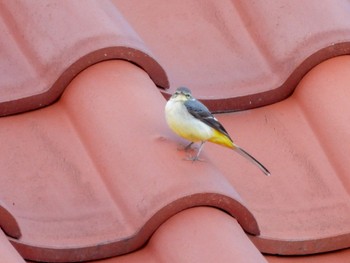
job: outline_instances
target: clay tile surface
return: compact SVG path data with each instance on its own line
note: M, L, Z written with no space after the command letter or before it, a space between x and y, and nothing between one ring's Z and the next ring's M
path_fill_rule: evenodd
M241 262L252 263L267 262L262 255L249 240L237 222L228 215L216 209L205 207L200 207L186 210L179 213L168 220L155 232L146 246L140 250L134 253L102 261L104 263L120 263L139 262L151 263L194 262Z
M251 239L261 251L274 254L295 255L325 252L350 247L350 204L349 199L350 183L348 172L350 168L347 162L350 125L347 117L350 110L348 102L350 78L348 73L350 69L350 56L343 56L326 61L317 66L305 76L291 97L281 102L252 111L220 115L220 119L224 124L228 131L234 131L239 145L244 145L260 159L270 169L272 176L268 178L258 176L256 171L251 168L250 164L237 159L236 163L239 167L232 167L232 154L210 145L207 149L211 160L217 165L248 203L257 219L261 230L261 235ZM259 137L254 135L259 128Z
M240 197L226 179L212 163L199 163L195 165L180 159L185 158L183 151L177 151L177 141L166 126L163 114L165 101L147 74L141 69L127 62L117 61L110 61L94 65L79 74L70 84L59 101L50 107L24 114L12 116L0 119L1 137L7 139L3 141L0 162L2 173L7 175L0 185L1 199L8 205L18 221L22 234L21 239L11 239L13 244L25 258L44 261L71 261L88 260L113 256L133 251L143 245L158 226L171 216L184 209L202 205L213 206L224 210L236 218L245 231L254 235L259 233L257 222ZM172 160L178 160L175 169Z
M23 1L0 2L1 61L0 98L0 169L0 262L40 261L45 262L211 262L346 262L350 260L350 203L349 155L350 133L349 114L350 56L339 56L350 53L350 2L346 0L328 1L252 1L159 1L89 1L69 3L60 1L37 2ZM186 142L173 135L165 123L164 114L165 99L178 85L185 85L214 111L228 113L216 115L236 142L269 168L273 175L266 177L249 163L229 150L208 143L202 153L203 162L184 162L188 153L178 149ZM239 109L253 109L235 113Z
M11 237L16 238L20 238L22 234L21 233L18 223L13 215L9 210L5 204L0 200L0 217L1 219L0 223L0 227L5 234Z
M118 11L109 1L89 1L71 3L53 0L44 4L40 1L24 1L1 1L0 6L0 30L2 37L0 43L1 56L0 67L2 74L0 81L0 115L5 115L17 113L42 107L52 103L58 98L71 80L81 71L91 65L101 61L113 59L122 59L130 61L145 69L157 85L167 88L168 82L165 72L152 55L142 41L129 25Z
M0 230L0 262L13 263L23 263L25 262L23 258L20 255L14 248L10 243L7 237L1 229Z
M345 249L347 250L341 250L330 253L326 253L313 255L303 256L288 256L290 257L282 256L273 256L269 255L265 257L269 263L303 263L307 262L308 263L330 263L328 262L337 263L341 263L348 262L350 258L350 249Z
M277 2L273 0L263 1L238 1L230 0L214 1L208 0L187 2L154 0L141 2L113 0L115 4L146 43L149 45L167 71L172 85L171 94L179 85L186 85L192 88L195 92L212 110L220 112L252 108L279 101L290 95L304 74L315 65L329 58L350 52L350 25L349 12L350 4L348 0L326 1L311 0L306 2L301 0L294 1L284 0Z

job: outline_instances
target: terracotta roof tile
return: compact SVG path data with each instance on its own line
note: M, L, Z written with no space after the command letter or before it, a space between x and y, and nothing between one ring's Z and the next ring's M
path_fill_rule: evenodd
M325 1L321 4L316 0L312 0L305 4L303 0L297 1L282 0L277 2L273 0L265 1L214 1L209 0L184 2L155 0L142 2L113 0L114 4L122 13L142 38L151 48L167 71L172 87L169 92L173 92L178 86L187 85L214 111L228 111L251 108L279 101L290 95L299 81L308 70L322 61L334 56L350 53L350 25L349 12L350 4L348 0Z
M2 38L7 40L0 42L2 60L0 62L0 68L3 73L0 82L0 115L6 115L31 110L45 106L57 100L67 85L79 72L93 64L101 61L118 58L131 61L145 69L157 85L164 87L168 87L168 81L165 72L152 56L148 49L118 11L107 1L89 1L70 3L53 0L44 5L42 2L24 1L8 1L0 3L0 29L2 33Z
M350 69L350 55L332 59L320 64L306 75L291 97L281 102L252 111L248 111L236 114L223 114L218 117L224 124L228 131L234 130L237 143L245 147L270 169L272 176L267 179L258 175L256 170L243 160L235 160L236 166L232 166L232 155L215 146L208 147L205 153L209 155L211 161L217 165L248 203L257 219L261 229L261 236L251 238L261 251L276 254L302 254L317 253L350 247L350 205L349 201L350 181L347 175L350 168L346 159L348 155L346 146L349 141L350 126L345 113L350 112L348 103L350 78L348 73Z
M169 220L157 230L149 245L155 249L155 254L160 256L161 262L248 262L266 262L262 255L250 241L236 220L221 211L211 208L192 208L176 215Z
M147 2L117 1L91 1L69 4L59 1L51 1L46 4L23 1L0 3L0 29L6 41L1 42L0 115L6 115L36 109L59 100L48 108L0 118L1 147L0 168L3 175L0 187L0 225L12 244L25 259L61 262L97 259L124 254L106 262L202 262L209 261L213 257L230 262L244 259L259 262L266 261L243 233L243 229L261 252L288 255L310 254L350 247L349 167L347 162L349 138L348 111L350 57L344 56L323 62L305 76L308 70L330 57L350 53L349 1L342 0L325 2L272 1L268 3L223 1L185 2L152 0ZM194 163L182 161L187 153L175 150L182 141L173 135L166 126L163 114L165 101L154 84L166 88L169 82L162 66L167 70L172 86L170 92L179 85L188 85L195 95L216 111L253 108L274 102L278 103L255 110L219 115L219 119L237 142L266 165L273 174L268 178L260 175L258 170L226 149L213 145L206 145L203 156L207 161ZM24 262L0 231L0 256L11 262ZM297 258L303 262L347 259L349 250L329 254ZM290 257L265 256L269 262L287 262L296 258ZM112 59L128 60L140 67L122 61L104 61ZM295 92L287 99L280 101L290 95L302 78ZM217 208L195 208L195 206L209 206Z
M153 250L152 255L156 255L158 262L248 262L266 262L264 258L247 237L237 222L228 215L216 209L200 207L186 210L176 215L163 224L155 233L148 244L147 249Z
M0 186L1 200L8 204L14 203L12 210L20 226L22 237L11 241L25 258L48 261L60 259L60 261L88 260L122 254L135 250L144 244L156 228L172 215L184 209L195 206L206 205L217 207L233 215L248 233L259 234L257 223L239 196L214 165L207 163L194 164L181 160L185 153L177 151L177 141L166 126L163 114L165 101L146 73L130 63L119 61L108 61L91 66L76 77L67 88L61 99L51 107L23 114L0 119L1 137L8 139L2 142L0 165L3 174L7 175ZM171 160L177 160L176 170Z
M21 232L17 222L15 218L4 203L0 200L0 227L5 234L11 237L16 238L20 238L21 236ZM14 203L11 204L14 205Z
M269 263L330 263L328 262L337 263L341 263L348 262L350 259L350 249L347 249L343 250L337 251L330 253L324 253L315 255L303 256L287 256L289 257L283 256L265 256Z
M23 263L25 262L23 259L13 247L10 243L7 237L0 228L0 262L13 263Z
M165 262L169 263L174 262L255 262L267 262L262 255L252 244L246 236L237 222L228 215L216 209L205 207L199 207L185 210L179 213L168 220L155 232L145 247L133 253L97 262L110 263L128 263L133 262L158 263Z

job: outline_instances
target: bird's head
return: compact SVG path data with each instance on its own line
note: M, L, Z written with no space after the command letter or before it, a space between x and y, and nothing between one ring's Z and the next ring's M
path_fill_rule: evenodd
M192 97L191 90L185 87L180 87L176 89L176 90L173 94L170 99L174 101L182 101L184 102L188 100L193 100L194 98Z

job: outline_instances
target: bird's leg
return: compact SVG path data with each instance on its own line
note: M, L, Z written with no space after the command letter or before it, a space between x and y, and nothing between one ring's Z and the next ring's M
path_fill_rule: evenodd
M179 144L178 148L179 152L180 150L183 151L181 150L186 151L187 151L191 149L191 146L195 143L193 142L189 143L189 144L185 146L181 145L181 147Z
M191 149L191 145L192 146L194 142L189 143L186 147L185 145L184 149L186 151L188 150Z
M193 162L198 160L199 161L200 161L199 156L204 145L205 141L202 141L200 146L197 152L196 156L191 157L188 159L193 161Z

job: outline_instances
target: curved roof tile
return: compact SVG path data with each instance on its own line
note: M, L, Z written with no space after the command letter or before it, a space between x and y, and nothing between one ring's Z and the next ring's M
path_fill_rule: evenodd
M3 73L0 82L0 115L7 115L35 109L48 105L57 100L70 81L82 70L98 62L113 59L122 59L130 61L145 69L156 84L165 88L169 87L167 77L163 69L154 58L141 40L114 6L108 1L88 1L71 3L52 0L46 3L28 1L4 2L0 3L0 28L3 41L0 42L1 55L0 68Z
M1 229L0 230L0 262L13 263L25 263L24 259L23 259L10 243L7 236L3 233Z
M0 200L0 228L9 236L17 239L21 237L21 232L17 222L15 218L12 213L8 210L7 206ZM14 203L11 204L14 205Z
M157 262L231 262L260 263L267 262L259 251L250 241L236 220L225 213L216 209L205 207L197 207L199 208L188 209L174 216L165 222L154 234L147 245L147 249L153 251L152 255L156 255ZM138 262L145 262L141 260Z
M7 139L3 141L0 162L1 173L7 175L0 185L1 201L15 203L12 211L18 221L23 236L19 239L12 239L12 243L26 259L44 261L74 261L89 260L113 256L130 252L142 246L160 224L179 211L196 206L212 206L224 210L236 218L244 230L252 234L260 234L257 222L234 189L220 173L218 169L209 163L193 163L182 160L186 153L177 151L177 145L173 141L174 137L166 126L163 112L165 101L145 72L132 64L121 61L109 61L94 65L79 74L70 84L59 101L50 107L24 114L12 116L0 119L1 137ZM175 170L173 162L177 163Z
M146 245L137 251L121 256L94 262L113 263L130 263L134 262L153 263L197 262L209 263L216 262L233 262L258 263L267 262L262 255L249 240L235 219L219 210L207 207L198 207L185 210L172 217L159 227L149 240Z
M190 86L212 111L221 112L254 108L283 100L291 94L302 77L315 65L331 57L350 53L350 25L349 12L350 4L348 0L325 1L321 4L316 0L308 1L306 5L303 0L295 1L283 0L277 2L273 0L265 1L236 1L226 0L214 2L210 0L184 2L155 0L142 2L113 0L114 3L146 43L158 57L162 65L166 68L172 87L168 92L172 93L178 86Z
M320 64L310 71L303 79L292 96L281 102L252 111L218 116L228 131L235 130L235 136L231 135L238 145L245 147L270 169L272 175L267 179L256 176L247 162L236 160L244 177L232 173L232 155L214 147L206 152L248 203L258 221L261 231L260 237L252 237L253 241L262 252L275 254L294 255L319 253L350 247L350 204L349 200L350 184L348 173L350 169L348 160L350 139L350 123L348 119L350 112L348 100L350 96L350 55L331 59Z
M246 232L262 235L250 238L262 252L276 254L309 254L350 247L349 213L349 178L347 174L348 117L349 56L324 62L305 76L310 69L328 58L349 53L349 0L328 1L271 1L263 4L253 0L244 2L203 0L199 2L158 1L139 2L114 0L114 6L108 1L90 1L71 3L52 1L46 3L21 1L0 3L0 29L4 40L0 44L2 77L0 81L0 116L40 108L58 99L68 84L72 82L57 103L45 109L0 119L0 132L2 136L0 167L4 176L0 185L0 224L12 243L24 257L36 260L62 261L94 259L127 253L143 245L162 223L179 222L175 214L187 208L206 205L219 208L234 216ZM165 67L173 86L186 85L214 111L226 111L251 108L279 101L293 93L288 99L257 110L219 116L228 131L234 130L239 143L272 170L272 177L256 176L257 171L244 161L234 160L230 152L219 147L207 145L203 154L211 160L206 163L173 162L185 157L185 153L174 150L178 141L165 126L163 116L164 101L153 84L164 88L168 86L167 76L158 61ZM260 259L245 236L237 235L230 242L237 242ZM116 58L130 61L141 68L123 62L105 62L92 66L98 62ZM0 256L13 257L13 262L22 262L11 251ZM0 250L8 245L7 240L0 240ZM185 211L198 216L198 210ZM266 257L273 262L280 261L275 257ZM133 258L125 256L113 260ZM155 60L150 50L160 59ZM295 86L305 77L294 92ZM157 257L163 252L155 251Z
M265 256L269 263L323 263L330 263L328 262L337 263L343 263L349 260L350 258L350 249L345 249L347 250L341 250L335 251L331 253L323 253L310 256L283 256L285 257L279 256L275 256L267 255ZM113 262L109 262L107 263L111 263Z

